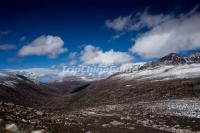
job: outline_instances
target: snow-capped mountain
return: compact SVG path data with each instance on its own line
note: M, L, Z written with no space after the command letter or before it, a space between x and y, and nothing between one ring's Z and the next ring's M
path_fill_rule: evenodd
M18 85L18 81L16 80L23 80L21 78L16 76L17 75L13 75L6 73L2 73L1 71L0 76L0 85L3 85L9 87L14 88L17 83Z
M177 54L175 53L170 53L170 54L161 58L160 58L159 62L164 64L167 65L172 65L185 64L186 62L186 60Z
M59 71L55 69L45 68L31 68L27 69L20 69L6 70L9 72L17 74L22 75L32 80L43 82L51 82L59 79L58 76Z
M40 103L42 101L47 100L48 102L47 98L54 95L57 95L58 93L55 89L45 84L43 84L39 82L33 81L21 75L12 73L4 72L0 72L0 101L12 102L15 103L23 105L36 104Z
M26 84L39 84L39 82L33 81L26 77L21 75L9 72L3 72L5 71L1 72L0 70L0 85L1 85L11 88L15 88L19 85Z
M164 79L162 78L168 79L169 77L178 78L182 77L183 78L191 77L196 76L194 77L199 76L199 69L198 71L200 60L200 52L197 52L192 54L187 57L182 57L179 55L175 53L171 53L168 55L161 58L157 61L150 62L144 63L145 62L139 63L134 63L124 64L120 66L117 66L115 71L112 69L108 71L87 72L81 71L74 74L72 74L68 71L64 71L60 69L44 68L36 68L22 69L6 70L9 72L25 76L32 80L43 82L48 82L63 81L67 80L72 81L91 81L104 79L108 77L111 78L115 78L122 77L125 79L132 79L139 78L137 79L159 78ZM105 70L108 68L113 68L109 66L108 67L104 67L103 70Z
M165 65L180 65L189 64L200 63L200 52L195 52L197 53L194 53L190 55L187 57L182 57L179 55L175 53L170 53L170 54L165 56L161 58L157 61L149 62L145 64L141 67L139 68L142 69L146 69L150 67L150 68L153 67Z
M187 65L182 65L176 66L172 65L160 66L149 68L151 67L144 69L140 70L136 70L130 73L124 73L118 74L112 77L112 79L118 79L131 80L135 79L140 80L148 79L155 80L166 80L176 78L187 78L200 77L200 64L185 64Z
M200 52L195 52L197 53L192 54L186 58L186 61L189 63L200 63Z
M68 80L71 81L91 81L98 80L106 78L115 72L105 73L107 72L102 73L96 72L91 72L91 73L83 71L75 72L65 71L61 69L43 68L28 68L26 69L13 69L5 70L5 71L16 74L22 75L32 80L41 82L46 83L58 81L64 81Z
M133 69L133 71L131 72L126 72L115 74L113 77L112 75L112 79L118 79L131 80L135 79L140 80L144 79L163 80L171 79L176 78L191 78L200 77L200 53L198 52L193 54L192 54L189 56L184 58L175 53L172 53L164 57L160 58L160 60L153 62L149 62L141 66L137 69Z

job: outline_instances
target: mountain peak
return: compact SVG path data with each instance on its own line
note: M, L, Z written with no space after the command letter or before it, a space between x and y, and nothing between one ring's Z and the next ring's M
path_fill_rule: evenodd
M200 63L200 51L197 52L192 54L187 57L186 59L188 63Z
M186 62L186 60L179 55L175 53L172 53L168 54L168 55L161 58L160 61L160 62L164 63L168 65L172 65L185 64Z

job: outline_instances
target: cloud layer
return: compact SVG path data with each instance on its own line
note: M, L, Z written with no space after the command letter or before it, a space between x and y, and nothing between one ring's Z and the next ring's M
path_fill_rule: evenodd
M196 14L185 15L174 17L166 21L159 25L154 26L151 30L145 33L139 37L135 40L135 43L130 50L134 53L138 53L140 55L144 57L161 57L169 53L174 52L178 52L195 49L200 48L200 19L200 13L194 13Z
M85 64L103 64L107 65L116 64L121 64L129 62L132 60L132 55L131 57L128 53L124 52L120 52L112 50L112 49L108 51L103 52L101 49L92 45L87 45L81 53L81 61Z
M71 65L75 65L77 62L77 52L71 52L69 55L69 64Z
M137 31L143 28L148 27L146 28L151 28L164 22L170 19L171 17L171 15L165 15L161 14L155 15L150 14L146 11L143 13L137 13L134 15L130 15L122 17L122 16L119 17L113 20L106 20L105 25L108 27L106 28L113 29L113 30L118 32L131 31Z
M113 20L106 20L105 24L107 27L116 31L122 31L129 27L130 24L131 26L131 16L132 15L123 17L121 16Z
M18 54L20 56L38 55L46 55L50 58L54 58L58 56L60 54L67 51L67 49L62 47L64 46L64 42L60 37L56 36L50 36L52 35L44 36L45 35L41 36L35 39L34 41L27 45L21 48Z
M184 51L196 49L200 48L200 13L197 11L198 7L196 7L188 13L176 15L168 14L151 14L146 11L142 13L138 13L134 15L125 16L123 17L121 16L113 20L107 20L105 23L107 27L119 33L115 36L119 38L121 33L128 32L136 31L139 33L135 40L134 38L134 43L130 49L131 52L138 54L146 58L154 58L154 57L158 58L164 56L169 53L174 52L178 53ZM141 32L139 31L145 28L145 32Z

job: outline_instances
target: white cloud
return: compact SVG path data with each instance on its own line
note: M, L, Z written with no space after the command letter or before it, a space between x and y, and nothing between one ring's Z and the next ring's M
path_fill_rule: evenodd
M69 55L69 64L71 65L75 65L77 62L77 52L71 52Z
M0 44L0 50L12 50L17 48L16 45L12 44Z
M121 16L113 20L106 20L106 22L105 23L108 28L113 29L116 31L122 31L126 29L131 23L131 16L127 16L123 17Z
M139 30L145 27L151 28L158 25L163 23L164 22L168 20L173 16L171 15L165 15L161 14L155 15L150 14L147 12L143 12L145 13L138 13L138 20L135 24L134 22L133 25L131 25L130 29L133 30Z
M129 62L132 60L132 55L131 57L128 53L124 52L120 52L112 50L112 49L108 51L103 52L101 49L92 45L87 45L81 53L81 61L85 64L104 64L108 65L115 64L121 64Z
M165 15L161 14L155 15L150 14L146 11L142 13L137 13L134 15L125 16L123 17L121 16L113 20L106 20L105 25L108 27L106 28L113 29L113 30L118 32L131 31L136 31L141 29L145 27L151 28L155 26L156 25L160 24L171 18L171 15Z
M200 13L197 12L198 6L197 6L187 13L183 13L178 15L166 14L151 14L146 11L142 13L138 13L123 17L121 16L113 20L107 20L105 24L107 27L119 32L117 35L113 36L114 39L117 39L121 37L120 34L135 31L139 31L142 29L147 28L147 32L143 33L139 32L139 37L137 34L134 44L129 50L140 55L147 58L161 57L169 53L174 52L178 52L190 50L200 48L200 25L199 27L200 21Z
M121 36L121 34L117 34L113 36L112 39L115 40L120 38Z
M151 30L145 33L139 37L135 40L135 43L130 50L134 53L138 53L138 54L147 58L150 57L161 57L169 53L174 52L178 52L200 48L200 19L200 13L197 13L192 12L185 14L181 14L180 16L172 17L169 19L164 21L160 24L155 25Z
M126 32L121 32L113 36L112 37L111 41L114 40L120 39L120 38L126 34Z
M20 56L39 55L37 56L42 55L48 55L49 58L54 58L58 56L60 54L67 51L67 49L62 47L64 46L64 42L61 38L57 36L53 36L49 35L48 36L42 35L44 36L41 36L32 41L31 43L21 48L18 54Z

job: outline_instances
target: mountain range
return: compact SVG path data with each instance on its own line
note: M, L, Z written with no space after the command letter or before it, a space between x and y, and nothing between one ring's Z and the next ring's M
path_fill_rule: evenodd
M15 72L4 71L0 72L0 118L4 118L5 123L14 122L18 124L19 128L27 131L39 129L43 129L48 132L58 133L69 132L144 132L148 130L150 133L157 132L199 132L200 112L200 64L200 53L198 52L186 57L182 57L175 53L170 54L152 62L135 64L122 71L100 80L90 81L84 81L80 78L75 76L69 77L61 81L56 81L49 83L42 83ZM5 130L0 125L0 131Z

